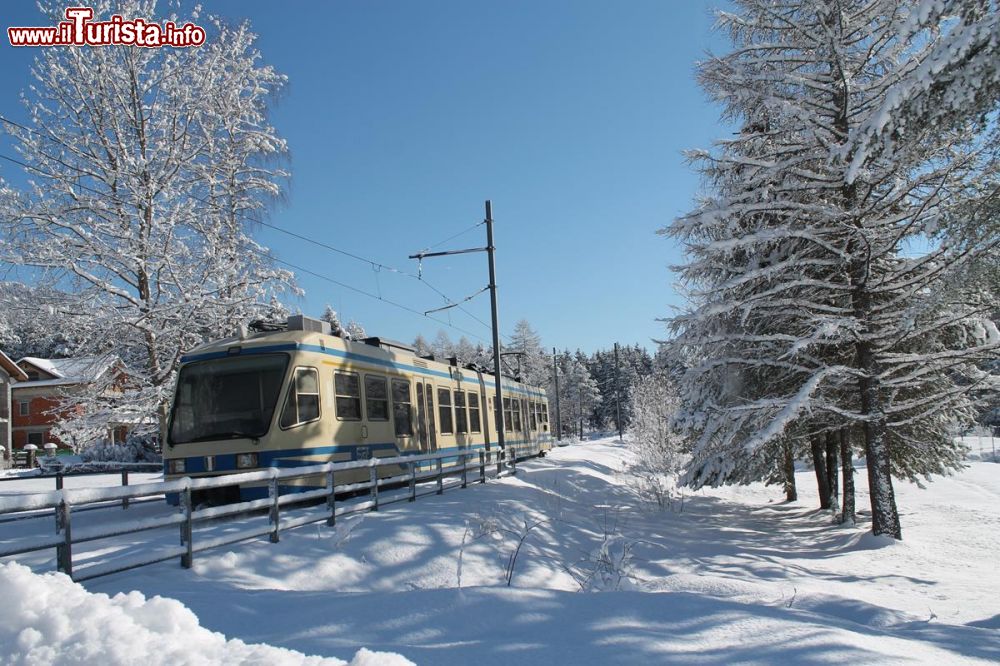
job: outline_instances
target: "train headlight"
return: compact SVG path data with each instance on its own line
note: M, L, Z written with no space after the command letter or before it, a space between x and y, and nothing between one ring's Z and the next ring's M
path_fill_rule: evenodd
M237 468L243 469L248 468L253 468L258 466L258 457L256 453L244 453L240 454L237 454L236 459Z
M168 473L173 474L183 474L186 470L185 463L185 459L173 459L168 461Z

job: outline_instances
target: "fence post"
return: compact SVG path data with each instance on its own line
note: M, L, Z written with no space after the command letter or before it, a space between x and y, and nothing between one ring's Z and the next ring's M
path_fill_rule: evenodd
M370 464L369 478L370 482L370 492L373 502L372 511L378 511L378 479L377 466L374 464L375 458L372 458L372 464Z
M330 468L327 479L327 489L328 493L327 504L330 514L326 524L329 526L335 526L336 522L335 483L335 471Z
M55 519L56 535L62 530L62 514L58 506L54 510ZM61 473L56 473L56 490L62 491L63 487L63 479Z
M128 471L123 469L121 473L122 487L128 487L129 483ZM122 500L122 506L123 510L129 508L129 498L125 496Z
M508 456L509 467L511 475L516 475L516 457L517 459L516 446L511 452L513 455Z
M467 488L467 481L468 459L469 453L462 453L462 482L461 486L463 489Z
M60 520L64 536L64 543L57 547L57 566L59 571L61 571L72 578L72 539L71 516L71 508L69 503L63 498L59 505Z
M485 452L481 450L479 453L479 464L480 478L479 482L483 485L486 481L486 473L485 456Z
M507 449L506 447L495 452L497 469L497 479L502 475L502 469L503 459L506 454Z
M273 475L268 484L269 497L271 500L271 505L269 513L269 518L272 528L269 537L271 543L279 543L279 522L280 518L279 509L279 493L278 478Z
M181 543L186 546L186 551L181 557L181 567L190 569L193 564L193 531L192 516L193 508L192 493L189 485L183 490L182 499L185 519L181 526Z
M416 500L416 476L418 467L418 463L410 463L410 477L409 484L410 496L408 501L412 502Z
M443 492L443 480L442 471L443 469L442 458L439 456L436 461L437 473L437 489L436 494L441 495Z

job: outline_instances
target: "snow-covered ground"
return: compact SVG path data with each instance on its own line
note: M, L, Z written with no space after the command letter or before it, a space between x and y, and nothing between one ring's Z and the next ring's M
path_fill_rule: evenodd
M163 661L183 662L280 659L296 663L311 654L378 664L398 657L357 651L362 647L426 664L507 663L666 663L995 662L1000 660L1000 579L996 554L1000 545L1000 464L975 461L960 475L936 480L924 490L900 481L896 486L905 539L899 543L868 536L864 468L857 473L861 525L837 528L816 507L814 475L807 469L798 474L800 502L783 504L780 488L757 486L700 491L661 511L638 497L621 471L628 453L610 438L557 449L549 457L521 465L517 476L339 521L338 527L313 526L283 533L279 545L258 541L200 554L190 572L171 561L87 582L86 589L107 596L90 596L60 575L35 576L16 566L0 567L0 593L15 611L0 613L0 658L10 661L23 642L40 645L51 638L71 646L73 626L83 624L93 636L108 635L77 619L89 604L107 608L115 623L156 635L137 642ZM55 612L48 606L70 604L81 612ZM266 655L269 646L296 651ZM523 536L523 543L512 565L510 556ZM43 560L21 559L40 569ZM0 524L1 535L17 525Z

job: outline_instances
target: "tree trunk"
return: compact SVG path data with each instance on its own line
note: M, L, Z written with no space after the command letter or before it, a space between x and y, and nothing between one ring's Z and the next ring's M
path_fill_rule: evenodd
M847 523L856 524L855 497L852 456L848 428L841 428L839 433L840 453L843 473L842 512L840 518L840 523Z
M788 442L783 446L783 464L784 488L787 502L792 502L797 500L797 491L795 477L794 452L792 443Z
M838 482L839 480L839 466L838 461L839 445L837 433L830 431L826 433L826 460L827 484L830 500L829 498L830 509L835 512L839 504Z
M857 343L860 370L865 373L859 380L862 411L868 418L863 425L871 507L872 511L872 532L876 535L887 535L901 540L901 527L895 501L891 475L890 453L886 436L885 416L882 410L879 393L879 384L874 359L869 345L865 341Z
M822 439L818 436L811 437L811 448L815 473L817 478L818 492L821 509L830 509L830 494L828 486L828 479L826 470L825 453L825 448Z
M890 456L886 434L885 414L881 405L879 370L870 339L873 335L873 302L868 283L871 273L872 252L862 219L856 217L852 222L857 232L848 240L847 250L851 257L849 266L850 302L854 317L861 328L855 346L855 368L860 371L858 384L863 422L864 441L872 511L872 528L875 535L885 534L901 540L901 528L892 486ZM831 76L841 81L842 85L836 89L832 100L835 111L834 125L843 141L847 141L850 131L849 85L847 73L839 62L831 66ZM846 183L841 187L843 211L850 215L859 214L857 182ZM837 12L830 12L830 21L836 20Z

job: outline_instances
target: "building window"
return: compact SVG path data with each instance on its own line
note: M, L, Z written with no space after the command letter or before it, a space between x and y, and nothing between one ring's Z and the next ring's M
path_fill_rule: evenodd
M32 432L27 434L27 443L42 447L44 442L44 432Z
M37 371L26 371L27 381L37 381L41 378Z
M453 423L451 401L451 393L449 389L445 388L438 388L438 399L440 419L440 430L441 434L449 434L453 432Z
M280 423L282 428L288 428L318 419L320 412L320 403L318 373L315 368L296 368L290 384Z
M412 407L410 391L410 386L408 381L394 379L392 382L392 390L393 412L395 424L395 435L398 437L407 437L412 436Z
M465 392L457 389L454 393L455 421L456 433L461 433L463 434L468 432L468 423L465 399Z
M26 416L30 414L30 401L24 400L19 401L19 414L22 416Z
M361 393L359 376L355 373L335 372L336 415L339 420L361 420Z
M470 431L476 433L481 432L480 417L479 398L478 394L469 392L468 397Z

